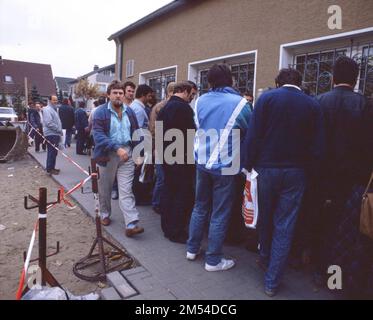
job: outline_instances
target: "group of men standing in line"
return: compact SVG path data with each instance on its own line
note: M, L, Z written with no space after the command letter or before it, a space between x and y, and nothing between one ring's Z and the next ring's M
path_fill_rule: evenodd
M330 230L338 224L338 214L343 208L355 185L362 185L368 181L373 165L372 108L363 95L354 92L359 70L358 65L350 58L338 57L333 68L334 89L315 98L301 92L302 75L295 69L281 69L275 80L276 88L263 93L255 104L255 108L233 88L232 73L226 64L215 64L208 72L209 91L197 99L193 109L190 104L197 94L197 87L192 81L185 81L168 84L167 97L151 109L146 106L154 92L148 85L139 85L133 102L136 86L131 82L112 81L107 90L108 101L95 109L91 119L92 133L95 145L93 158L100 167L99 192L101 222L106 226L111 223L111 196L113 185L116 179L119 193L119 206L124 216L126 236L132 237L145 231L139 224L140 218L134 193L142 193L138 170L142 165L143 157L136 158L131 155L138 142L132 139L136 130L149 129L153 138L157 135L155 121L161 121L163 125L162 138L169 129L179 129L185 137L184 154L179 157L180 162L155 164L156 180L153 192L153 209L161 214L161 224L165 237L172 241L186 244L186 259L194 261L201 252L201 244L206 230L209 236L205 255L205 271L225 271L236 265L234 260L223 257L222 249L235 198L242 190L237 188L236 178L244 167L249 172L254 169L258 174L258 195L259 213L258 228L259 256L258 265L265 270L264 291L268 296L274 296L279 289L281 279L292 244L300 210L307 211L313 223L301 227L304 234L316 232L319 244L327 238L319 229ZM63 130L60 125L49 126L56 117L53 97L44 114L44 134L54 144L53 136L59 136ZM323 246L311 243L318 264L324 273L327 255ZM195 138L194 149L195 164L187 164L188 153L193 151L193 146L188 145L187 133L190 129L198 130ZM205 139L197 133L214 129L219 133L218 139ZM240 165L236 173L225 174L224 170L229 168L238 157ZM221 144L226 144L231 160L227 162L220 152ZM234 147L232 135L233 130L239 131L239 148ZM174 142L163 138L163 151ZM327 202L329 210L327 218L321 214ZM47 161L47 171L55 166ZM152 159L161 156L153 150Z
M57 96L52 95L49 98L47 106L44 107L42 103L38 101L30 104L28 115L28 119L31 125L30 132L30 136L34 141L36 153L40 151L40 145L42 145L42 150L47 152L47 158L46 169L48 173L55 175L59 174L60 170L56 168L56 158L58 153L57 148L62 145L66 148L70 148L73 134L75 132L76 144L76 154L81 155L87 155L87 147L89 143L89 138L90 130L88 114L85 110L85 102L80 102L77 111L73 108L69 99L63 99L62 104L59 105ZM105 98L101 98L97 101L105 102ZM62 140L64 135L64 142Z

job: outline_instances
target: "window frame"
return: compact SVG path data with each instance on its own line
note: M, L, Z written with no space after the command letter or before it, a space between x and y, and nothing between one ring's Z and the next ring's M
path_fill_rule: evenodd
M363 60L363 51L365 47L370 48L368 62L365 66L365 69L369 71L369 77L372 77L372 85L371 94L373 98L373 40L372 42L373 33L373 27L360 29L317 38L309 39L280 45L279 64L279 69L295 65L296 57L298 57L306 54L311 55L315 53L323 53L342 49L346 50L346 56L353 58L359 63L359 59ZM355 87L355 91L360 91L365 96L367 84L365 81L367 77L367 73L365 73L365 78L361 78L361 66L360 68L359 76ZM320 70L318 65L318 74ZM335 60L335 54L333 58ZM363 88L361 89L362 84Z
M255 100L256 90L257 62L258 52L257 49L255 50L249 51L232 54L218 57L209 58L209 59L191 62L188 65L188 79L196 83L198 88L199 95L203 94L207 91L205 87L201 88L202 80L201 73L206 72L213 64L218 63L225 63L231 66L237 65L250 64L254 65L253 73L252 86L252 90Z
M11 75L5 74L3 79L4 83L14 83L13 77ZM7 77L11 79L9 80L7 80Z
M170 81L167 80L167 77L174 77L173 82L177 82L178 67L177 65L173 65L173 66L166 67L152 70L143 72L142 71L139 75L139 84L146 84L150 86L156 91L157 102L166 98L167 92L166 93L167 86ZM157 92L157 89L153 88L151 85L151 80L155 80L157 79L161 80L160 81L160 92Z

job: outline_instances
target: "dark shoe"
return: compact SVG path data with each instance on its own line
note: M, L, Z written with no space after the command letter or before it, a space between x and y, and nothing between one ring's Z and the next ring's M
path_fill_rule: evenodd
M83 152L78 152L80 153L77 152L78 155L87 155L87 153Z
M161 214L161 211L159 207L154 207L152 208L155 213L160 214Z
M127 237L131 237L137 234L143 233L144 232L144 228L137 226L133 227L135 228L126 228L125 230L125 234Z
M108 217L107 217L103 219L102 218L101 223L102 225L107 226L111 224L111 219Z
M57 175L61 172L59 170L55 169L50 169L52 170L47 170L47 172L51 175Z
M267 296L272 297L276 295L277 291L274 289L270 289L266 288L265 287L264 292Z
M172 236L167 238L172 242L184 244L186 244L188 237L185 235L180 235L176 236Z
M114 190L111 192L111 199L113 200L117 200L119 198L118 191Z
M258 243L255 241L247 241L246 246L245 244L245 249L251 252L255 253L259 253L258 247Z

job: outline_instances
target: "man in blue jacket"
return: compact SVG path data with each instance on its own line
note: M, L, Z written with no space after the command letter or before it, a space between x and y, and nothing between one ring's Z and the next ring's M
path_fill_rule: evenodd
M123 84L115 79L108 87L107 92L110 101L98 107L93 116L93 135L95 143L93 158L100 167L99 192L101 223L106 226L111 223L110 217L111 213L111 193L114 180L116 176L118 181L119 201L119 207L123 214L125 223L125 233L127 237L131 237L137 234L144 232L144 229L138 225L139 219L139 213L135 206L135 199L132 190L132 185L134 176L135 164L132 158L132 150L134 146L132 139L134 131L138 129L138 126L135 113L127 106L123 103L124 91Z
M223 258L222 249L235 196L236 175L240 173L241 165L239 148L248 127L251 111L246 99L241 97L239 93L232 88L232 75L228 66L224 64L215 65L209 70L207 77L211 89L197 100L195 107L195 119L197 130L194 149L197 166L196 185L196 199L189 227L189 238L187 244L187 252L186 259L195 260L199 252L207 220L211 214L208 235L208 246L206 251L205 266L205 271L223 271L231 268L236 264L233 260Z
M276 79L277 89L270 90L262 94L256 103L245 140L245 146L243 150L246 154L244 167L250 172L253 168L258 172L258 203L259 209L258 226L260 249L260 256L259 265L266 270L265 277L265 293L269 296L275 295L279 286L281 275L284 269L291 245L294 229L305 187L305 169L310 170L317 167L321 160L323 136L322 119L320 107L316 100L308 96L301 91L302 75L294 69L282 69Z

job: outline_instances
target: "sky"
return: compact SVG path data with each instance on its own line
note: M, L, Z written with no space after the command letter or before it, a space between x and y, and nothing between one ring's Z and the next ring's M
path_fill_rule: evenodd
M76 78L93 70L94 64L103 67L115 63L115 42L106 40L108 37L132 23L172 1L168 0L32 0L0 0L0 55L4 59L48 64L52 66L53 76Z

